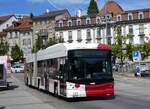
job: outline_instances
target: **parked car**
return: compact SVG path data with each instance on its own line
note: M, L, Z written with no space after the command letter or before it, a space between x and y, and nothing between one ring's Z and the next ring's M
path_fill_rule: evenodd
M149 76L150 78L150 68L149 70L145 70L141 71L141 77L145 77Z
M16 64L12 66L11 69L12 73L19 73L24 72L24 65L22 64Z

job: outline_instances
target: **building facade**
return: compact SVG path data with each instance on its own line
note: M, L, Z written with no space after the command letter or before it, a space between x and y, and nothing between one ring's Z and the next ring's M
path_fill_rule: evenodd
M150 8L143 9L139 9L124 11L120 5L115 2L111 0L112 1L107 1L103 7L96 16L86 16L78 15L74 17L71 17L67 19L63 19L56 21L56 35L60 37L63 37L65 42L70 43L102 43L113 44L115 41L116 32L114 28L119 27L121 28L121 34L128 37L128 39L126 43L137 44L142 44L146 41L150 40Z
M48 43L48 40L51 38L55 37L55 21L60 19L70 17L70 15L68 11L69 10L59 10L55 11L48 11L42 15L38 16L33 16L32 20L33 22L33 28L32 26L33 32L32 41L34 42L31 42L35 45L36 40L39 38L43 48L47 47Z
M65 42L70 43L107 43L107 41L106 32L110 38L113 33L113 28L112 30L111 26L113 23L114 22L110 20L112 19L107 19L108 21L107 25L106 24L106 22L104 18L99 16L80 16L82 17L77 16L75 17L68 18L70 19L56 21L56 35L60 37L63 37ZM106 31L106 26L107 26L107 31L107 32Z
M31 53L32 47L32 22L30 18L31 17L25 16L21 18L20 21L16 22L14 22L12 26L4 30L6 33L7 31L7 37L6 35L7 41L9 44L10 48L9 55L11 52L11 48L17 44L23 52L24 57L28 56L26 55L30 53Z
M120 26L121 27L121 31L122 35L127 35L128 37L128 43L135 44L133 45L140 44L144 44L144 42L150 40L150 8L146 8L148 9L141 9L125 11L123 13L119 14L117 14L115 20L116 18L116 25Z
M18 21L18 20L15 15L8 15L6 16L0 16L0 32L1 32L5 29L11 26L12 25L14 21Z

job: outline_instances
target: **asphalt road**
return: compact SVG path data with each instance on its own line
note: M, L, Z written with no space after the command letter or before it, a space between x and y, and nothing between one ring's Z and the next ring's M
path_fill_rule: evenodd
M116 95L115 99L105 99L101 98L99 99L85 100L81 100L72 102L68 102L63 100L60 98L55 97L51 95L38 90L26 87L23 82L23 74L15 74L13 79L16 81L15 84L17 87L12 90L9 91L9 95L11 93L18 93L18 96L15 96L15 100L22 98L21 100L24 100L24 98L30 100L25 104L21 104L19 108L17 108L14 106L16 106L15 103L12 105L10 103L4 103L3 107L5 104L6 106L6 108L4 109L24 109L26 108L21 108L25 105L27 105L32 104L29 106L33 109L35 109L31 107L34 106L36 103L36 109L61 109L150 109L150 79L133 78L118 76L116 74L115 79L115 85ZM0 106L2 105L1 102L1 101L4 102L2 98L1 97L2 93L5 93L5 91L1 92L0 91ZM28 95L28 98L23 97L26 95ZM12 107L10 106L14 107L16 108L10 108ZM6 95L7 97L7 92ZM27 93L29 94L25 94L26 93Z

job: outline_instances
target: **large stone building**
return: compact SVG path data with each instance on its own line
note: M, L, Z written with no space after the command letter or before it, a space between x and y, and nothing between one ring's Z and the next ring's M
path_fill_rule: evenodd
M68 11L69 10L64 9L66 10L49 11L48 11L42 15L38 16L34 16L32 17L33 23L33 28L32 26L33 31L33 35L32 40L34 45L35 43L37 38L39 38L43 47L46 47L48 43L49 38L55 37L55 21L61 19L65 18L70 17L70 15Z
M13 22L13 25L10 27L4 30L7 34L6 39L7 37L7 42L8 42L10 47L10 51L9 53L11 52L11 48L17 44L23 52L25 58L27 54L30 53L31 53L32 47L32 22L30 18L31 17L25 16L23 17L17 22Z
M17 17L14 15L8 15L4 16L0 16L0 32L1 32L5 29L11 26L14 21L18 21Z
M117 26L121 28L121 32L123 36L124 35L128 36L128 38L127 43L138 44L143 44L145 40L146 41L150 39L150 8L143 9L127 10L128 11L124 10L123 9L120 5L115 2L111 0L112 1L107 1L103 7L99 12L97 16L83 16L79 14L76 15L78 16L67 18L69 19L63 19L56 21L56 35L60 37L63 37L65 42L72 43L72 42L77 43L104 43L113 44L115 41L114 37L115 37L116 32L114 31Z

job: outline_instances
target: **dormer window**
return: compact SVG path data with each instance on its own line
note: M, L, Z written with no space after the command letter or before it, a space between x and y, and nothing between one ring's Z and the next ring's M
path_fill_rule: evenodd
M101 21L100 17L96 17L96 24L100 24L101 22Z
M118 15L117 17L117 21L121 21L122 19L121 20L121 15Z
M132 13L129 13L128 16L128 20L133 20L133 16Z
M72 21L70 20L69 19L68 24L69 27L72 26Z
M144 15L143 12L139 12L138 17L140 19L144 19Z
M63 27L63 21L59 21L59 27Z
M91 19L89 18L86 19L86 23L87 25L91 24Z
M76 21L77 25L77 26L81 25L81 19L77 19L77 23Z

